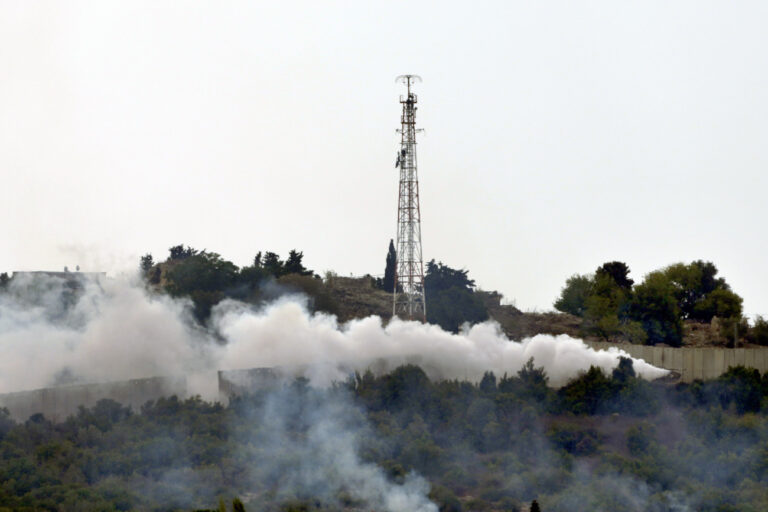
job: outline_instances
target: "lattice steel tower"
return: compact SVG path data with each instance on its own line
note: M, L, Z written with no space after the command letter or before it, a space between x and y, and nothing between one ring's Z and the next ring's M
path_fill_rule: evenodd
M422 131L415 128L415 119L417 96L411 90L411 85L422 80L415 75L401 75L396 80L407 85L407 96L399 96L402 106L401 127L398 131L401 135L401 142L395 166L400 168L397 233L397 260L395 282L393 297L393 315L409 319L426 320L426 310L421 235L418 178L416 151L416 133Z

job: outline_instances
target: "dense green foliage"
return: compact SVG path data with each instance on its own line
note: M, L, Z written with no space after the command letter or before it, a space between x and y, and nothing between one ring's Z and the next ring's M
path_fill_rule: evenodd
M586 311L587 303L587 299L592 295L593 281L592 277L584 275L574 275L567 279L566 284L561 293L561 296L555 301L554 306L557 310L577 316L583 317Z
M768 345L768 320L759 315L755 318L754 324L748 333L748 338L750 342L762 345Z
M648 274L641 283L636 284L629 277L629 268L625 263L616 261L607 263L598 268L593 276L575 275L568 279L554 305L558 310L582 317L584 333L609 338L622 338L635 343L664 343L679 347L683 338L683 320L709 322L716 316L721 322L723 337L732 336L734 327L743 324L742 313L742 298L733 292L722 277L717 277L717 269L713 263L698 260L688 264L678 263Z
M434 260L427 262L425 278L427 321L439 325L447 331L458 332L459 328L466 322L471 324L481 322L488 319L488 314L484 304L474 292L475 286L474 280L468 279L468 270L457 270Z
M382 467L391 480L401 483L411 469L425 476L432 485L431 497L444 510L518 510L535 499L544 511L602 510L623 511L723 510L758 511L768 507L768 415L768 377L743 367L733 368L717 380L674 385L637 380L629 360L623 360L610 377L594 367L559 390L548 389L546 374L531 361L517 375L497 377L488 372L479 384L456 381L431 382L419 367L405 366L378 378L369 372L327 390L310 389L303 380L233 400L229 406L172 398L147 403L138 414L107 400L58 424L37 415L18 425L0 412L0 506L16 510L188 510L214 507L239 495L238 510L328 510L365 508L348 491L289 485L314 453L293 450L317 432L312 429L330 415L347 428L354 425L361 458Z
M226 298L230 298L256 304L272 299L283 293L300 292L309 296L311 308L316 311L335 312L337 308L323 288L321 279L303 265L303 253L292 249L284 262L278 254L271 252L257 253L253 265L240 268L230 261L224 259L217 253L198 250L180 245L169 248L169 257L162 265L155 265L151 253L141 257L140 266L141 273L148 283L155 285L161 283L161 268L166 268L163 289L174 297L186 297L192 300L194 317L203 325L209 318L213 307ZM275 283L279 286L267 286Z
M682 342L682 321L681 310L675 296L675 286L662 272L653 272L648 275L642 283L635 287L634 294L629 302L630 316L640 322L647 336L649 344L666 343L678 347Z

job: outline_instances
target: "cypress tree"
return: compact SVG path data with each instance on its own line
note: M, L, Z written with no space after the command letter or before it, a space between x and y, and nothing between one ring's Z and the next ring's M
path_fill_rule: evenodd
M386 258L386 264L382 287L386 292L393 292L394 288L396 269L396 262L397 258L393 240L390 240L389 249Z

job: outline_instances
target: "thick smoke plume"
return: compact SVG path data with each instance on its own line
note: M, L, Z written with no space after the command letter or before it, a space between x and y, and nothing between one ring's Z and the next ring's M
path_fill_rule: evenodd
M84 281L83 288L73 295L64 278L39 276L13 279L7 292L0 295L0 393L39 388L67 382L97 382L166 375L189 375L221 370L278 366L307 376L316 386L346 379L352 371L388 371L403 363L420 364L431 378L478 380L486 370L500 374L517 372L527 360L533 357L537 366L544 366L553 386L560 386L593 364L608 372L617 366L622 350L595 351L579 340L566 336L539 335L516 343L507 339L493 322L476 325L459 334L448 333L436 326L394 319L384 327L380 318L374 316L339 325L334 316L309 313L301 297L286 297L260 309L234 301L225 301L213 309L212 332L194 326L190 313L190 302L147 292L140 283L127 278ZM639 360L634 360L635 370L640 377L652 379L668 373Z

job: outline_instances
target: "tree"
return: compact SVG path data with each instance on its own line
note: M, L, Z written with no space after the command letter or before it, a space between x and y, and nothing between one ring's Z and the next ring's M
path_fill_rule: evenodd
M623 357L623 356L619 358L619 363L617 367L613 370L612 374L612 378L619 383L624 384L631 379L636 377L635 371L633 367L633 362L631 358Z
M284 265L283 261L280 259L278 254L269 251L264 254L262 267L266 272L276 277L283 275Z
M592 415L596 414L601 410L604 403L614 395L614 387L612 381L604 374L600 368L591 365L589 370L567 384L560 389L557 393L566 409L575 414L583 414Z
M729 309L734 305L736 298L740 299L730 288L723 278L716 277L718 271L714 263L697 260L689 264L679 263L668 266L662 271L674 286L674 293L680 309L682 318L709 322L715 316L723 318L741 315L740 302L738 306L738 314L730 310L726 315L724 311L717 312L718 296L723 300L731 305L724 308ZM708 297L715 292L715 299L707 301Z
M530 512L541 512L541 510L537 500L534 499L531 504L530 508Z
M382 283L382 290L389 292L393 292L394 290L396 271L396 266L397 256L392 238L390 241L388 252L386 258L386 263L384 275Z
M188 246L184 248L183 244L182 244L169 248L169 260L182 260L193 256L199 253L198 251Z
M759 315L757 315L753 324L748 331L747 338L751 343L755 343L763 346L768 345L768 320Z
M624 290L631 290L634 281L628 277L630 271L628 266L624 262L614 261L605 263L597 269L596 274L598 276L609 276L618 286Z
M576 274L567 279L565 287L561 290L561 294L557 301L555 301L554 306L557 310L581 317L584 316L586 309L586 301L592 292L594 284L594 279L590 276Z
M485 371L483 377L479 384L479 388L482 393L487 394L495 394L497 387L496 382L496 378L493 372Z
M427 263L427 272L425 276L425 285L427 321L439 325L447 331L458 332L459 327L466 322L471 323L476 323L484 321L488 318L488 314L482 301L474 293L474 281L468 278L468 271L453 269L441 263L435 263L434 259Z
M694 306L694 317L700 319L710 319L716 316L723 319L741 319L743 299L729 289L718 288L709 293L700 301Z
M539 404L544 403L548 396L550 391L548 385L548 377L543 367L535 367L533 357L531 357L522 368L518 371L517 375L522 385L522 395L529 400Z
M10 278L7 272L4 272L0 274L0 289L5 288L6 288L9 282L10 282Z
M140 262L140 269L144 277L148 276L149 272L154 265L153 256L149 253L148 253L141 257Z
M720 394L720 401L723 408L727 408L732 402L734 405L738 414L743 414L746 412L757 412L761 409L762 387L760 372L755 369L742 366L730 367L727 372L722 375L717 379L722 387Z
M223 259L218 254L204 251L199 253L195 251L194 255L184 258L168 272L166 289L172 296L190 296L195 306L194 313L199 322L204 322L209 318L212 307L225 297L225 292L237 285L239 274L238 267L231 262Z
M583 329L586 333L609 338L617 336L627 338L633 342L637 342L640 335L636 332L641 329L628 318L628 307L631 290L627 290L618 285L612 276L604 272L597 272L591 288L591 293L586 297L585 305Z
M674 346L681 346L683 332L680 308L675 297L675 287L663 271L656 271L647 275L642 283L636 286L630 305L630 315L632 319L640 322L648 337L648 344L665 343Z
M442 264L442 262L435 263L434 259L427 263L427 271L425 277L425 287L431 293L441 292L455 287L463 291L473 292L475 287L474 281L468 278L468 270L456 270Z
M289 257L283 265L282 274L298 274L304 276L309 276L313 275L313 271L307 269L302 265L303 253L292 249L289 253Z

